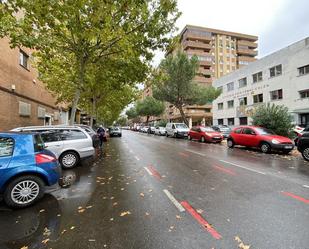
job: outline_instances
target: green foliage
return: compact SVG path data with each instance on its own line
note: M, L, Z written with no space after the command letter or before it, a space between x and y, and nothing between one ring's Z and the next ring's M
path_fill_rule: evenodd
M156 123L156 126L162 127L166 127L166 124L169 122L167 120L163 119L159 121Z
M220 95L220 91L212 87L203 87L193 82L198 66L198 60L196 55L189 59L185 53L178 51L175 56L169 56L161 62L159 69L154 75L154 88L153 95L156 99L169 102L179 109L184 122L188 125L188 123L183 112L183 106L196 104L203 105L211 102Z
M257 106L257 107L253 112L252 118L253 120L253 125L264 127L269 129L275 132L276 134L284 136L290 136L293 126L292 122L293 118L290 114L287 107L281 105L277 105L268 103L269 104L264 104Z
M124 116L120 116L116 122L116 125L122 126L126 126L128 123L128 119Z
M164 49L169 43L168 33L175 31L174 24L179 15L176 0L160 0L136 1L120 0L116 1L94 0L74 0L53 1L31 0L11 0L5 2L0 8L0 36L9 36L13 47L23 46L37 50L36 60L42 80L48 88L59 96L59 101L72 102L72 109L71 122L77 106L82 101L96 100L102 98L93 95L98 92L107 81L112 81L117 87L122 88L124 84L134 85L135 81L145 77L145 70L153 56L153 51L157 49ZM97 75L104 69L105 80L96 81ZM114 116L109 109L108 118ZM95 112L101 113L102 109L106 110L106 106ZM23 14L14 15L18 11ZM90 103L81 103L85 106ZM95 71L95 76L90 74ZM128 80L127 75L131 74ZM98 68L97 63L101 64Z
M147 123L148 121L149 116L157 116L161 115L164 111L165 110L165 106L163 102L157 100L152 97L146 97L144 100L140 101L137 102L136 107L136 111L138 115L147 117Z
M136 107L134 106L132 107L126 111L126 115L128 116L128 119L133 119L137 117L138 115L136 109Z

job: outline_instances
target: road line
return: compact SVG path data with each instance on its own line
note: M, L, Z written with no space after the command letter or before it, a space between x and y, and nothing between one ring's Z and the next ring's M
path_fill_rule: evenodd
M298 196L288 192L282 192L282 194L293 198L305 203L305 204L309 204L309 199L306 199L302 197Z
M222 237L205 219L198 213L197 212L188 202L184 201L180 203L193 217L194 218L211 234L215 239L221 239Z
M186 157L186 158L190 156L189 155L185 153L181 152L177 153L181 156Z
M186 151L187 151L191 153L199 155L205 157L206 155L198 152L186 149Z
M226 163L237 167L251 171L257 173L261 174L266 175L266 173L252 169L247 167L243 166L230 162L224 161L225 160L220 160L220 162Z
M135 158L138 162L140 159L136 156L135 157Z
M146 167L143 168L147 171L148 174L152 176L153 175L151 171Z
M150 165L148 168L154 177L155 177L160 180L162 178L158 171L152 166Z
M302 187L309 188L309 186L307 185L303 185L304 186Z
M213 165L214 168L230 175L236 176L236 173L233 171L225 168L221 166L215 165Z
M180 204L168 190L164 189L163 191L170 200L176 207L180 212L184 212L185 211L184 207Z

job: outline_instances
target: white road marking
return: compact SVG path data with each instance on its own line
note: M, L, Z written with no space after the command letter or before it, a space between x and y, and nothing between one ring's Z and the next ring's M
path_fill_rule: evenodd
M307 185L303 185L304 186L302 187L309 188L309 186Z
M205 157L206 155L198 152L186 149L186 151L190 152L191 153L192 153Z
M243 166L230 162L224 161L225 160L220 160L220 161L234 166L244 169L257 173L261 174L266 175L266 173L252 169L247 167Z
M151 171L146 167L143 168L147 171L148 174L152 176L153 175Z
M136 156L135 157L135 158L138 162L140 159Z
M174 197L168 190L164 189L163 191L170 200L176 207L180 212L184 212L185 210L183 207Z

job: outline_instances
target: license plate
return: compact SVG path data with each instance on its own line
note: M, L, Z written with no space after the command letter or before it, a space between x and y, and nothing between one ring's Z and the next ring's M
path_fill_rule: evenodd
M284 146L285 149L292 149L294 147L292 146Z

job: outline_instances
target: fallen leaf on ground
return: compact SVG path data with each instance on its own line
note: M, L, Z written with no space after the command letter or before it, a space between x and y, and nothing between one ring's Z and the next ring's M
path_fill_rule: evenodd
M89 239L88 241L91 242L95 242L97 240L93 239Z
M130 211L127 211L123 212L119 215L122 217L128 215L132 214L131 213Z
M86 210L84 209L79 209L78 212L80 213L82 213Z
M149 192L152 192L154 190L150 189L149 188Z
M24 246L19 249L28 249L28 246Z
M114 206L118 205L118 203L116 202L114 202L113 205Z
M177 219L181 219L181 216L177 215L176 216Z
M204 212L202 211L204 210L200 209L195 210L198 212L196 213L202 214Z
M115 198L113 196L109 198L112 200Z
M69 229L74 230L75 228L75 226L71 226L71 228Z
M49 238L44 240L43 239L42 243L45 244L50 240Z
M43 235L48 237L49 235L50 237L51 232L50 231L46 226L44 229Z
M125 190L123 189L125 188L121 188L121 191Z
M67 230L64 229L61 233L62 234L64 234Z
M45 209L42 209L39 211L40 213L45 212Z
M145 196L144 193L140 193L140 196L143 197Z
M114 219L115 218L110 218L110 221L113 221Z
M144 214L147 216L151 215L147 212Z
M93 207L92 205L88 206L87 205L86 209L89 209Z

